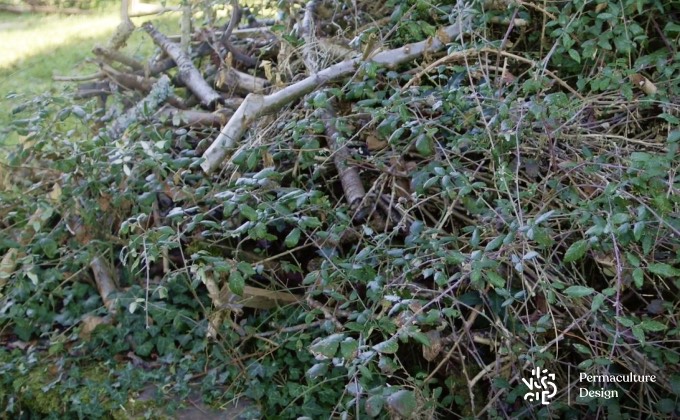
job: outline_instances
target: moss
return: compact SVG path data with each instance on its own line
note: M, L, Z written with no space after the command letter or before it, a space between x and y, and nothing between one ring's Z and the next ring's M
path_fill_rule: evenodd
M14 394L17 398L17 404L32 413L48 414L53 413L62 413L65 405L65 395L56 382L58 378L51 374L48 367L40 367L31 370L24 376L19 377L14 380L12 384L12 389Z
M164 402L152 399L144 400L133 398L126 394L119 393L111 386L114 381L107 368L99 364L76 366L67 373L53 373L54 360L49 360L44 364L35 367L23 375L19 375L7 386L0 388L0 402L7 405L9 398L14 397L15 411L21 410L41 417L50 415L60 417L77 415L87 417L121 419L142 418L169 419Z

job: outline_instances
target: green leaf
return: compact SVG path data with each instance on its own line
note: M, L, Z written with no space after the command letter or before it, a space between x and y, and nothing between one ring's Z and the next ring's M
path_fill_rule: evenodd
M251 221L254 221L258 219L258 214L255 209L246 204L241 204L239 207L240 213L245 217Z
M645 330L647 331L654 332L658 332L663 331L667 329L666 325L660 322L652 320L645 320L640 323L640 327Z
M39 240L39 244L41 247L44 253L48 258L52 258L56 256L58 249L58 245L53 239L49 238L43 238Z
M487 244L484 250L486 252L490 252L495 250L502 244L505 237L506 236L502 235L495 238Z
M286 247L291 248L297 245L299 241L301 233L301 231L299 228L295 228L287 235L284 241Z
M416 400L415 395L412 391L404 390L399 390L388 397L387 401L389 409L404 418L409 418L415 413L417 403Z
M381 395L373 395L366 400L365 407L366 412L368 416L373 417L377 417L381 414L383 407L385 403L385 398Z
M623 326L627 328L633 327L634 323L631 319L623 317L616 317L616 320Z
M353 338L349 337L340 343L340 353L343 358L348 359L355 359L356 355L359 345L358 341Z
M573 49L569 49L568 52L569 56L575 61L578 63L580 63L580 57L579 53L575 50Z
M422 134L417 137L415 145L416 149L421 156L426 157L431 155L434 153L432 141L429 137L424 134Z
M600 293L593 297L592 301L591 308L592 311L596 311L600 309L603 303L604 303L605 297L604 295Z
M237 269L247 277L249 277L255 275L256 273L255 269L253 269L252 264L244 261L242 261L237 264Z
M567 288L564 292L567 296L578 298L588 296L595 292L593 288L582 286L573 285Z
M579 240L571 245L567 251L566 251L564 259L564 263L574 262L580 260L584 256L586 251L588 247L588 242L585 240Z
M644 274L642 269L641 268L637 268L633 271L632 275L636 288L640 289L643 285L644 281Z
M345 337L345 335L341 333L337 333L329 336L315 343L310 346L310 351L316 356L320 355L326 358L330 358L335 357L340 343Z
M578 352L588 355L592 355L591 351L590 350L587 346L581 344L575 343L574 346Z
M307 370L306 374L305 374L308 379L312 379L312 380L322 376L325 375L328 370L328 364L326 363L316 363L318 364L314 364L311 368Z
M506 285L506 280L501 276L494 271L490 270L484 272L489 283L494 286L499 288L507 286Z
M667 264L663 263L655 263L648 266L649 271L662 277L668 278L672 277L676 277L680 276L680 270L673 267Z
M398 348L398 342L392 338L387 340L372 347L375 350L381 353L386 354L393 354L397 352Z
M235 270L231 272L229 278L229 289L235 294L239 296L243 296L244 289L245 285L245 280L240 271Z
M643 329L639 326L633 326L631 330L634 337L638 339L638 340L641 344L645 344L645 338Z

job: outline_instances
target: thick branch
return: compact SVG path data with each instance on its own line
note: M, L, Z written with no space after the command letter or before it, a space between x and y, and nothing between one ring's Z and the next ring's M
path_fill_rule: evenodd
M193 64L190 58L183 52L179 46L171 42L163 34L156 30L150 22L143 23L143 29L149 34L156 44L168 54L177 64L180 74L180 78L189 89L199 98L203 105L209 108L213 108L218 103L222 101L221 96L214 90L208 84Z
M331 66L305 79L282 90L266 96L255 94L249 94L229 122L222 130L211 146L204 154L205 161L200 165L207 174L213 172L221 163L236 143L240 140L250 124L258 118L279 109L283 106L311 92L315 89L327 83L350 75L354 73L363 60L359 58L344 61ZM391 68L410 61L424 54L440 50L451 40L459 36L462 32L459 24L455 24L438 30L437 37L379 53L372 57L370 61Z
M230 67L222 67L219 71L215 82L217 89L226 92L233 91L240 94L255 93L263 93L265 89L269 86L269 81L246 73L240 72Z
M109 297L118 291L114 276L112 271L108 265L101 257L97 256L91 261L90 266L93 272L96 285L106 308L111 315L115 315L117 311L116 306L116 302Z

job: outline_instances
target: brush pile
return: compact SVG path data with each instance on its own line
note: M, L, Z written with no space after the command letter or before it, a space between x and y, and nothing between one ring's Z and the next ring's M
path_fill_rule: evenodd
M377 415L387 410L395 417L531 417L540 411L557 415L673 415L680 387L677 302L680 283L680 181L678 177L680 70L673 14L610 4L549 6L541 2L486 1L482 7L453 2L435 7L420 1L352 2L314 0L302 5L286 2L279 21L259 20L232 0L229 20L221 24L206 11L203 26L191 28L198 12L185 5L181 35L162 34L151 22L138 28L126 17L109 44L93 49L99 72L77 87L74 102L44 97L16 112L42 108L42 114L16 122L26 141L9 159L13 174L3 169L0 280L7 305L19 307L37 299L40 310L23 317L4 306L0 319L9 338L27 341L58 334L75 351L81 345L150 360L156 369L200 348L209 355L205 364L232 384L226 394L248 396L263 416ZM654 382L596 384L577 381L581 372L589 374L654 374ZM157 47L157 55L143 60L123 48L132 31L144 31ZM553 375L552 405L541 405L542 392L526 386L536 365ZM617 390L617 400L579 396L580 388ZM626 34L610 34L626 19ZM278 380L290 388L270 386Z

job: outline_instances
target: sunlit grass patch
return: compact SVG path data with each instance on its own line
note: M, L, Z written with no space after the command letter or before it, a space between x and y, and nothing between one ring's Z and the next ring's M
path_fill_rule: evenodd
M69 89L73 89L74 84L52 81L54 75L66 76L90 74L97 71L97 65L85 61L93 56L91 50L96 44L105 44L114 32L121 19L117 10L81 16L47 15L34 14L24 15L0 14L0 37L3 41L0 45L0 143L17 140L13 138L6 138L7 127L12 117L11 112L14 107L36 95L46 93L58 95ZM131 36L125 51L141 59L145 59L153 52L154 46L148 37L139 29ZM154 20L159 28L167 33L176 33L179 27L177 14L170 13L159 17L152 16L132 19L138 27L146 20Z

